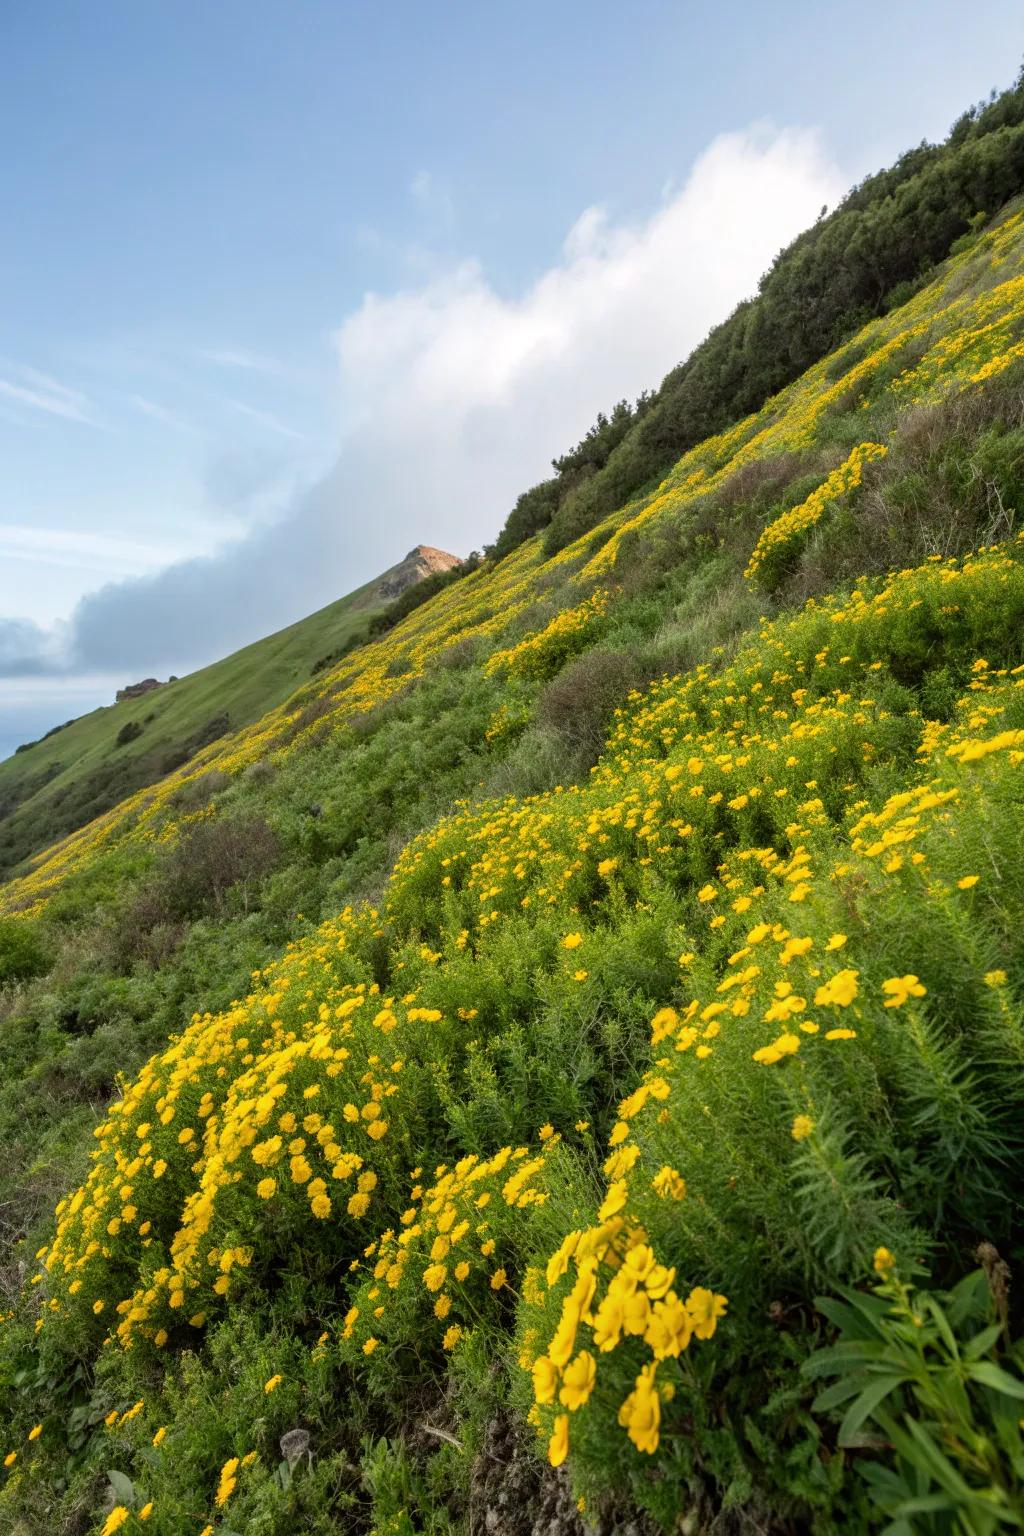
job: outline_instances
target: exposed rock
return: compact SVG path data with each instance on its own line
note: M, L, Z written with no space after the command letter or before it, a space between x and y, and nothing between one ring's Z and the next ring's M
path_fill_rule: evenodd
M409 552L400 563L387 572L378 585L377 596L390 602L407 589L433 574L449 570L463 563L457 557L431 546L419 545Z
M117 690L115 697L115 703L140 697L162 686L158 679L150 677Z
M310 1449L310 1436L308 1432L300 1427L287 1432L280 1437L279 1443L282 1455L287 1463L289 1470L293 1469L296 1463L304 1456L308 1456L312 1463L312 1455Z

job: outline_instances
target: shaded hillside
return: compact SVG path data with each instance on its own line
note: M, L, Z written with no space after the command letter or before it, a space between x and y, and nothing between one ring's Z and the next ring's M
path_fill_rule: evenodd
M396 600L419 583L458 566L456 558L427 546L418 546L398 564L373 581L306 618L195 673L138 693L62 726L0 763L0 876L58 836L75 830L129 795L187 763L211 743L256 720L295 691L318 663L337 658L367 637L371 622L384 617Z
M576 447L552 461L557 474L521 495L493 547L500 558L536 531L543 530L548 554L566 546L634 496L652 488L683 452L752 410L872 318L905 301L961 239L1024 188L1024 70L1012 88L961 115L943 145L922 144L902 156L894 166L869 177L778 255L753 300L743 304L652 391L631 406L623 400L596 424Z
M757 410L689 450L658 485L549 558L539 536L450 585L268 711L45 853L0 890L0 1130L6 1329L0 1339L0 1519L21 1532L66 1529L230 1532L437 1536L603 1531L920 1532L1019 1529L1024 1518L1020 1417L1024 1362L1002 1267L1024 1252L1018 1193L1024 1173L1024 543L1024 211L1012 205L907 302L871 323Z

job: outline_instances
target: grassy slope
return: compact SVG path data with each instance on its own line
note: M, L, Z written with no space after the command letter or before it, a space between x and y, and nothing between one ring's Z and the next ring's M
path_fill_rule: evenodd
M140 698L97 709L61 731L0 763L0 803L17 807L0 824L0 863L9 867L52 841L54 828L69 832L131 791L160 777L168 755L190 743L212 722L225 715L232 731L260 718L307 680L314 662L343 645L386 605L376 595L381 577L315 613L212 664ZM120 747L115 738L128 722L142 726L142 735Z
M686 455L663 485L550 562L534 543L459 583L266 717L55 849L5 891L8 906L60 951L54 973L5 998L0 1039L6 1210L41 1176L67 1184L61 1161L84 1170L90 1107L74 1100L76 1081L101 1098L109 1065L128 1066L196 1008L209 1009L138 1081L104 1130L84 1208L100 1246L91 1254L75 1207L39 1288L17 1303L0 1356L0 1395L19 1457L0 1497L12 1529L97 1528L108 1466L155 1496L152 1531L216 1519L217 1476L232 1456L257 1453L225 1495L232 1530L462 1530L500 1418L539 1420L546 1442L557 1412L518 1367L552 1342L579 1257L544 1268L566 1234L613 1218L618 1184L683 1291L704 1281L730 1295L729 1320L660 1376L670 1382L658 1458L628 1442L615 1416L646 1357L637 1337L600 1354L597 1391L572 1420L570 1472L597 1512L642 1505L665 1530L727 1502L760 1528L873 1529L855 1473L794 1370L816 1341L811 1296L861 1278L879 1241L907 1262L927 1251L943 1281L959 1276L979 1236L1019 1243L1004 1181L1019 1177L1021 948L1020 763L1016 734L990 754L973 743L1021 727L1017 682L1024 604L1019 544L958 567L941 559L1011 535L1024 481L1019 395L1024 239L1019 216L996 229L903 309L874 324L748 420ZM156 965L141 944L139 895L208 822L245 829L257 816L276 829L285 855L258 895L204 909L172 955ZM384 1299L347 1268L407 1207L410 1167L480 1155L497 1255L470 1246L474 1279L434 1312L435 1220L449 1202L478 1222L458 1184L422 1201L407 1264ZM267 1135L252 1107L274 1081L335 1167L356 1151L376 1181L353 1206L355 1171L330 1173L328 1213L296 1164L242 1160L238 1185L218 1186L220 1162ZM773 1045L772 988L797 983L810 997L840 963L858 972L855 1036ZM812 941L784 959L789 932L767 944L719 1038L713 1011L755 918ZM788 517L865 441L888 452L802 533ZM504 1144L528 1143L544 1120L558 1128L530 1175L546 1202L509 1199ZM277 1477L277 1436L297 1426L314 1435L314 1465ZM192 1266L180 1211L191 1193L218 1258ZM589 773L610 703L666 673L669 679L624 707L596 772ZM883 980L920 973L929 1001L885 1011ZM638 1161L598 1170L617 1111ZM649 1194L662 1163L681 1169L691 1193L678 1205ZM383 910L345 902L376 891L397 847L423 827L388 884ZM758 585L742 573L766 525L778 532ZM679 1016L695 1001L707 1031L702 1066ZM206 809L202 779L214 766L230 779ZM853 1017L838 998L815 1007L830 1025ZM916 826L900 823L892 792L910 793ZM281 962L252 979L289 934L299 939ZM111 928L139 937L136 953L110 947ZM351 1119L344 1105L365 1100L387 1111ZM49 1298L41 1345L33 1337L38 1296ZM152 1435L166 1423L172 1451L154 1455ZM841 929L849 943L835 961L825 942ZM922 570L885 584L882 573L923 562ZM101 1346L108 1325L137 1347ZM325 1045L349 1056L323 1071ZM281 1188L256 1191L271 1166ZM660 1065L673 1037L679 1066Z

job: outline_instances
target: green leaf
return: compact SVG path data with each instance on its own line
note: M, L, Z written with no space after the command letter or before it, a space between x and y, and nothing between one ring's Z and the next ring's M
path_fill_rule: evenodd
M893 1390L902 1385L904 1378L901 1374L891 1374L879 1378L864 1389L845 1415L838 1432L838 1443L842 1446L848 1446L863 1424L873 1413L875 1409Z
M861 1377L845 1377L826 1388L815 1397L810 1410L814 1413L826 1412L855 1396L862 1387Z
M905 1432L898 1437L903 1441L905 1458L912 1464L927 1470L943 1488L954 1497L966 1503L972 1502L972 1491L952 1464L942 1453L922 1426L908 1415L904 1420Z
M123 1473L117 1470L108 1470L106 1474L116 1499L120 1503L131 1508L135 1501L135 1488L131 1479Z
M809 1380L823 1375L838 1374L851 1368L861 1369L879 1357L880 1351L875 1347L845 1343L817 1351L808 1358L802 1369L802 1374Z
M1003 1330L1001 1324L992 1324L973 1337L964 1347L963 1354L965 1359L973 1361L988 1353L991 1348L1000 1336Z
M1024 1382L993 1363L983 1361L970 1365L968 1372L969 1378L993 1389L1003 1395L1018 1399L1024 1399Z
M939 1332L950 1355L955 1359L959 1357L959 1351L957 1343L941 1305L932 1296L922 1296L923 1308L927 1311Z

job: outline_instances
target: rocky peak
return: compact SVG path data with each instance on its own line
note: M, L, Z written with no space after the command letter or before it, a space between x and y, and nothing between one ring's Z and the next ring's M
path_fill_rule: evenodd
M408 588L434 574L452 569L462 563L457 557L434 547L420 544L414 547L401 562L384 574L377 588L377 595L387 601L393 600Z

